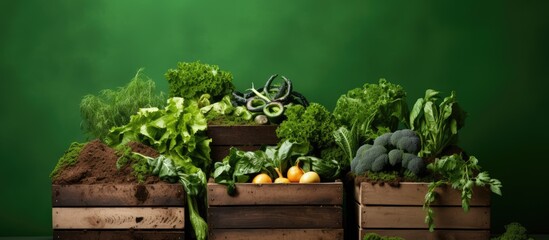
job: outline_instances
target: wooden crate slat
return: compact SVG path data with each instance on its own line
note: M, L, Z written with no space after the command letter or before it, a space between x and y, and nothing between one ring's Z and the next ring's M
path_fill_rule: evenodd
M169 184L165 183L155 184L145 184L130 183L126 184L96 184L86 185L82 184L72 185L52 185L52 207L63 207L74 206L78 207L91 206L180 206L185 206L185 193L181 184Z
M209 207L208 212L208 222L210 229L223 228L289 228L293 229L298 228L342 228L342 206L248 206L232 206L230 207Z
M212 140L212 145L275 145L279 142L275 132L278 125L262 125L240 126L209 125L206 133Z
M172 231L166 230L162 231L146 230L128 230L124 231L118 230L53 230L53 239L58 240L133 240L137 239L158 240L185 240L185 231Z
M343 191L343 184L340 182L334 182L332 183L298 184L255 184L247 183L237 184L236 190L237 192L235 196L229 196L227 193L227 186L213 183L208 183L208 205L213 206L254 205L342 205Z
M79 208L75 207L65 208L54 207L52 210L52 219L53 229L184 229L184 208L177 207L163 208L139 207L95 208Z
M297 240L295 239L304 240L344 240L344 234L343 229L210 229L209 234L209 240L233 239L246 240L255 240L259 239L266 240Z
M400 237L405 239L426 240L490 240L490 230L437 230L433 232L429 232L427 229L423 230L413 229L393 229L389 230L385 229L359 229L359 240L362 240L366 233L375 233L381 236L385 236Z
M360 203L364 205L416 205L420 206L423 205L425 194L427 193L428 183L421 183L405 182L401 183L399 187L392 187L387 184L382 185L363 182L359 186L355 186L355 199ZM451 188L450 186L445 186L437 189L437 201L431 205L461 206L461 192ZM473 196L470 203L470 206L490 206L490 196L491 192L487 188L475 187L473 190Z
M428 227L424 221L426 212L420 206L368 206L358 205L359 212L360 226L363 228L413 228L423 229ZM434 222L437 228L448 229L490 229L490 207L471 207L466 214L461 207L433 207L435 214Z

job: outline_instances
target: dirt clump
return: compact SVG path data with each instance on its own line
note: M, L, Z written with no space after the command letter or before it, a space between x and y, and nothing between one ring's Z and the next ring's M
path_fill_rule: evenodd
M137 183L137 180L133 173L131 164L126 165L121 169L117 171L116 164L119 156L115 150L98 140L92 140L83 147L78 156L77 162L73 165L65 167L52 181L53 184L92 184L115 183ZM141 143L131 141L128 145L133 151L151 157L156 157L160 154L154 149ZM162 182L157 176L148 176L143 183L148 184Z

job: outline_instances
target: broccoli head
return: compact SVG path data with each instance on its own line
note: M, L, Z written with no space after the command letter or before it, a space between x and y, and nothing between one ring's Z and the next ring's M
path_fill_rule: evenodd
M410 160L409 161L406 168L416 175L420 175L425 169L425 164L423 160L419 157L416 156Z
M398 149L393 149L388 153L389 163L393 166L395 166L401 163L402 162L402 158L404 153L402 150Z
M409 129L401 129L403 130L398 130L396 131L390 136L389 143L393 146L397 148L405 151L405 152L417 154L421 148L420 145L421 142L419 137L416 132L413 131Z
M387 154L381 154L376 158L372 164L371 169L371 171L376 172L382 171L389 163L388 156Z
M354 169L352 169L353 172L358 175L362 174L369 170L372 170L372 167L376 159L384 154L387 158L387 163L388 161L387 150L385 147L378 145L373 145L367 149L366 148L362 148L367 150L362 153L358 152L362 149L357 150L357 155L353 161L354 162L356 161ZM378 166L376 165L376 167L380 167ZM382 161L381 159L380 162Z
M392 133L385 133L378 137L374 140L374 145L379 145L387 147L389 145L389 141L392 135Z
M403 167L407 168L408 165L410 161L411 160L416 157L417 157L416 155L409 153L403 153L402 156L402 161L401 163Z
M354 159L352 160L351 165L351 171L354 172L355 172L356 167L359 161L364 158L364 154L366 151L367 150L373 146L369 144L364 144L358 149Z

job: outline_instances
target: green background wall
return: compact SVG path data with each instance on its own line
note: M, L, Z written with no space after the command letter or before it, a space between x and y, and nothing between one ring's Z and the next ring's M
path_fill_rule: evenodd
M503 197L493 196L492 225L493 232L502 232L504 224L514 221L522 222L531 232L546 233L549 197L544 195L549 164L546 150L549 143L546 122L549 117L546 96L549 56L549 19L543 16L549 8L549 1L321 1L315 0L289 1L210 1L62 0L40 1L2 0L0 4L0 61L1 97L0 236L51 234L51 199L49 174L58 159L71 142L86 140L80 129L79 103L82 96L107 88L115 88L126 84L141 66L165 93L168 85L162 74L179 61L200 61L215 64L233 73L236 87L243 90L254 83L262 83L270 74L279 73L293 79L296 87L312 101L320 102L332 110L339 95L366 82L376 82L381 77L402 85L408 92L410 105L429 88L445 91L456 90L460 102L470 115L460 137L462 147L479 158L484 168L504 182Z

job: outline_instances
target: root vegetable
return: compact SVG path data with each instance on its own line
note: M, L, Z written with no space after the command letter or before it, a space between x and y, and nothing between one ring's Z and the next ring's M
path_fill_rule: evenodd
M282 174L278 168L275 168L276 173L277 171L278 176L279 177L275 179L274 183L291 183L289 179L288 178L284 178Z
M299 183L318 183L320 182L320 178L318 174L316 172L310 171L311 172L304 173L302 177L300 178Z
M261 174L256 175L252 181L252 183L259 184L265 184L272 183L272 180L270 176L264 173L259 173Z

